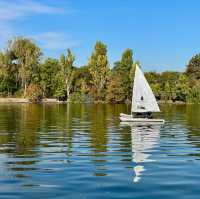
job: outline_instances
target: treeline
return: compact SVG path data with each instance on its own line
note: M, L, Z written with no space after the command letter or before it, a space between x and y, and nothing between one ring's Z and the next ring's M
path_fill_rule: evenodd
M6 49L0 53L0 95L3 97L13 96L18 97L24 97L28 98L32 101L38 101L44 98L56 98L60 100L65 100L81 102L92 102L90 101L119 103L131 100L134 71L136 64L140 65L139 62L133 59L133 53L131 49L125 49L119 61L115 62L113 68L110 67L107 55L107 47L104 43L97 41L86 66L78 67L75 66L75 57L69 48L65 54L62 54L59 59L50 58L42 59L42 50L31 40L20 36L9 41ZM179 101L195 103L200 102L200 55L196 55L189 61L185 72L175 72L169 71L161 73L149 72L145 74L158 100Z

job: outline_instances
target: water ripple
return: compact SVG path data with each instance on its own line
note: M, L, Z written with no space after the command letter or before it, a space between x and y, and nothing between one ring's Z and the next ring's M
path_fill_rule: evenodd
M133 126L132 124L120 125L118 118L120 112L126 112L127 108L125 105L109 105L79 104L55 105L40 105L0 105L0 198L5 199L20 198L51 198L55 199L72 198L146 198L199 198L200 192L198 188L198 184L200 180L199 170L200 166L200 125L198 119L200 115L200 108L183 106L174 106L174 108L162 107L163 111L162 116L166 121L165 125L161 126Z

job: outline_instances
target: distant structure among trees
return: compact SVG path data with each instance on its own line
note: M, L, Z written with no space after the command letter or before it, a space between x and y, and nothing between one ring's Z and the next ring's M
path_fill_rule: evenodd
M132 86L134 75L135 65L140 63L133 59L133 51L130 49L125 49L120 60L115 62L113 68L110 67L107 52L107 47L104 43L97 41L93 51L88 61L87 65L80 67L75 67L75 57L69 48L65 54L62 54L59 59L47 58L42 61L42 54L41 50L34 42L29 39L21 37L17 37L9 41L5 51L0 52L0 96L5 97L11 96L28 98L33 101L37 101L46 98L54 97L60 100L67 100L81 102L90 101L120 103L131 100L132 90ZM173 101L180 101L190 103L200 103L200 53L191 58L187 64L185 72L180 72L168 71L160 73L152 72L146 72L145 75L151 86L158 100Z

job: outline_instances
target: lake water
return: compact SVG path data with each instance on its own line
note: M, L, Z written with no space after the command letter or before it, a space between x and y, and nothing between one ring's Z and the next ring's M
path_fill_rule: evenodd
M121 125L118 118L120 112L128 113L130 107L125 105L102 105L86 104L48 105L20 104L16 105L6 104L0 104L0 198L4 199L49 198L55 199L74 198L82 199L91 198L99 199L114 198L143 198L147 199L152 198L174 198L179 199L200 198L200 106L189 105L187 106L181 105L161 106L162 112L160 116L167 121L163 126L139 126Z

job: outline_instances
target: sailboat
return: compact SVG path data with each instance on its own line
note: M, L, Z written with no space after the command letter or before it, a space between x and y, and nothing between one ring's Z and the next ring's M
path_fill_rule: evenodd
M131 110L131 115L129 115L122 113L120 115L120 121L125 122L145 123L164 123L164 120L162 119L149 118L147 114L155 112L160 112L160 109L151 88L148 83L143 73L139 67L140 66L136 65L134 82L133 85L132 103ZM145 115L145 117L139 117L139 115Z

